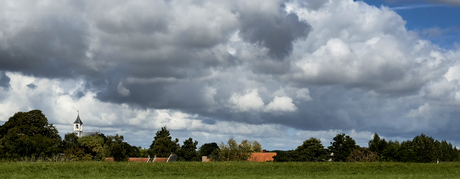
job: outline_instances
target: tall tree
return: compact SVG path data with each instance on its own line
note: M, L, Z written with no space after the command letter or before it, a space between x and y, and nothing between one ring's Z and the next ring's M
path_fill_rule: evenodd
M19 112L13 115L4 125L0 126L0 151L4 151L0 155L2 157L46 156L50 156L59 152L59 146L61 142L61 138L58 134L57 129L51 124L49 124L47 119L43 113L39 110L34 110L27 112Z
M215 144L214 142L212 143L206 143L202 145L199 149L199 156L208 156L208 158L213 158L218 156L212 156L213 153L217 153L214 151L218 151L219 149L219 147L216 142Z
M401 145L397 140L395 141L389 140L386 145L385 149L383 150L381 154L377 154L379 155L379 160L382 161L390 161L394 162L401 161L401 153L399 153L401 146Z
M124 142L123 143L124 138L123 136L119 136L117 133L115 136L107 136L107 140L105 144L104 145L104 152L107 157L113 157L114 159L114 161L127 161L129 157L128 154L130 153L131 147L128 143Z
M192 140L194 139L190 138L189 139L184 141L184 145L182 145L178 152L178 159L182 161L199 161L199 158L196 150L197 148L198 142Z
M178 139L172 140L172 136L171 138L170 133L167 129L165 125L164 128L163 126L159 132L158 130L155 136L149 149L150 156L151 155L155 155L158 157L167 157L172 153L177 153L178 149L180 148L179 141Z
M418 162L435 162L440 155L441 151L440 150L440 145L439 141L435 140L431 137L422 134L418 136L417 136L413 139L410 148L414 151L415 155L415 161Z
M298 146L296 150L295 151L297 156L297 160L300 161L322 161L322 160L327 158L327 151L321 143L322 142L318 139L314 138L307 139L309 140L304 141L302 145Z
M354 139L353 139L349 136L342 133L343 134L337 134L333 139L334 142L331 142L331 146L328 147L331 153L332 152L333 153L332 160L335 161L346 161L346 160L351 153L356 147L356 143Z
M263 149L262 148L261 144L259 142L255 141L252 143L252 152L262 152Z
M386 143L385 139L381 139L379 135L376 133L375 133L372 141L371 139L368 144L369 144L369 150L373 152L377 153L378 156L381 156L384 152L387 146L387 141Z

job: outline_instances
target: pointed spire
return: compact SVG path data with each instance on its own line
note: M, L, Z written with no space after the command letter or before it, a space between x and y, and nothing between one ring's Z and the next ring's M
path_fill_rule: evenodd
M83 123L80 118L79 115L79 111L77 110L78 113L77 118L74 123L74 124L77 123L81 125L83 124Z

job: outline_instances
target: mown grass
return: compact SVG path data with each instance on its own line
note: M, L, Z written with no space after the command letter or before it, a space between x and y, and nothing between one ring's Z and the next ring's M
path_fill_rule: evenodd
M271 162L265 163L239 162L212 162L208 163L190 162L160 163L141 163L123 162L119 163L107 162L8 162L4 163L0 163L0 178L111 178L329 178L327 179L336 178L460 178L460 163L442 163L438 164L432 163L427 164L419 163L275 163Z

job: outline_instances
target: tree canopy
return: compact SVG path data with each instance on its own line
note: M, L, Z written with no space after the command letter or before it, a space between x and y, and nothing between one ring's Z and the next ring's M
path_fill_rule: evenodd
M184 143L179 150L177 156L178 154L178 159L181 161L199 161L200 159L198 155L196 150L197 148L198 142L193 140L191 137L183 142Z
M0 157L14 158L19 157L46 156L50 156L59 152L59 147L61 142L61 138L58 134L57 129L51 124L49 124L47 119L43 113L39 110L32 110L28 112L19 112L13 115L4 125L0 126Z
M342 133L343 134L337 134L333 139L334 142L331 142L331 146L328 147L331 153L332 152L333 153L332 160L335 161L346 161L346 160L353 150L357 147L356 144L355 140L353 139L349 136Z
M178 139L172 140L172 136L171 138L170 133L167 129L165 125L164 127L162 127L160 131L157 131L153 141L149 149L150 156L151 155L155 155L158 157L167 157L171 154L173 153L177 153L178 149L180 148L179 141Z
M321 143L322 142L318 139L314 138L307 139L309 140L304 141L302 145L298 146L296 150L295 151L297 155L297 161L319 161L326 160L327 156L327 151Z
M253 152L261 152L260 149L262 148L259 143L255 141L253 142L249 142L248 140L244 140L239 144L232 138L230 138L227 142L227 146L223 143L221 143L219 153L219 160L228 161L237 161L246 160L250 157Z

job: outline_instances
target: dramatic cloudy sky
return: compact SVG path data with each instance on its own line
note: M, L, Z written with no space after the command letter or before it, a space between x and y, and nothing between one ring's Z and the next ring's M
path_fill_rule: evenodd
M40 109L57 128L62 136L73 131L72 125L79 109L84 131L100 131L108 135L121 134L132 145L149 147L156 131L166 125L174 136L182 141L190 136L201 144L209 142L226 142L229 138L257 140L267 149L293 149L310 137L320 138L326 147L336 134L345 133L352 136L363 147L375 132L390 140L408 140L422 133L460 145L460 20L460 0L373 0L363 1L341 0L193 0L103 1L45 1L0 0L0 125L16 112Z

